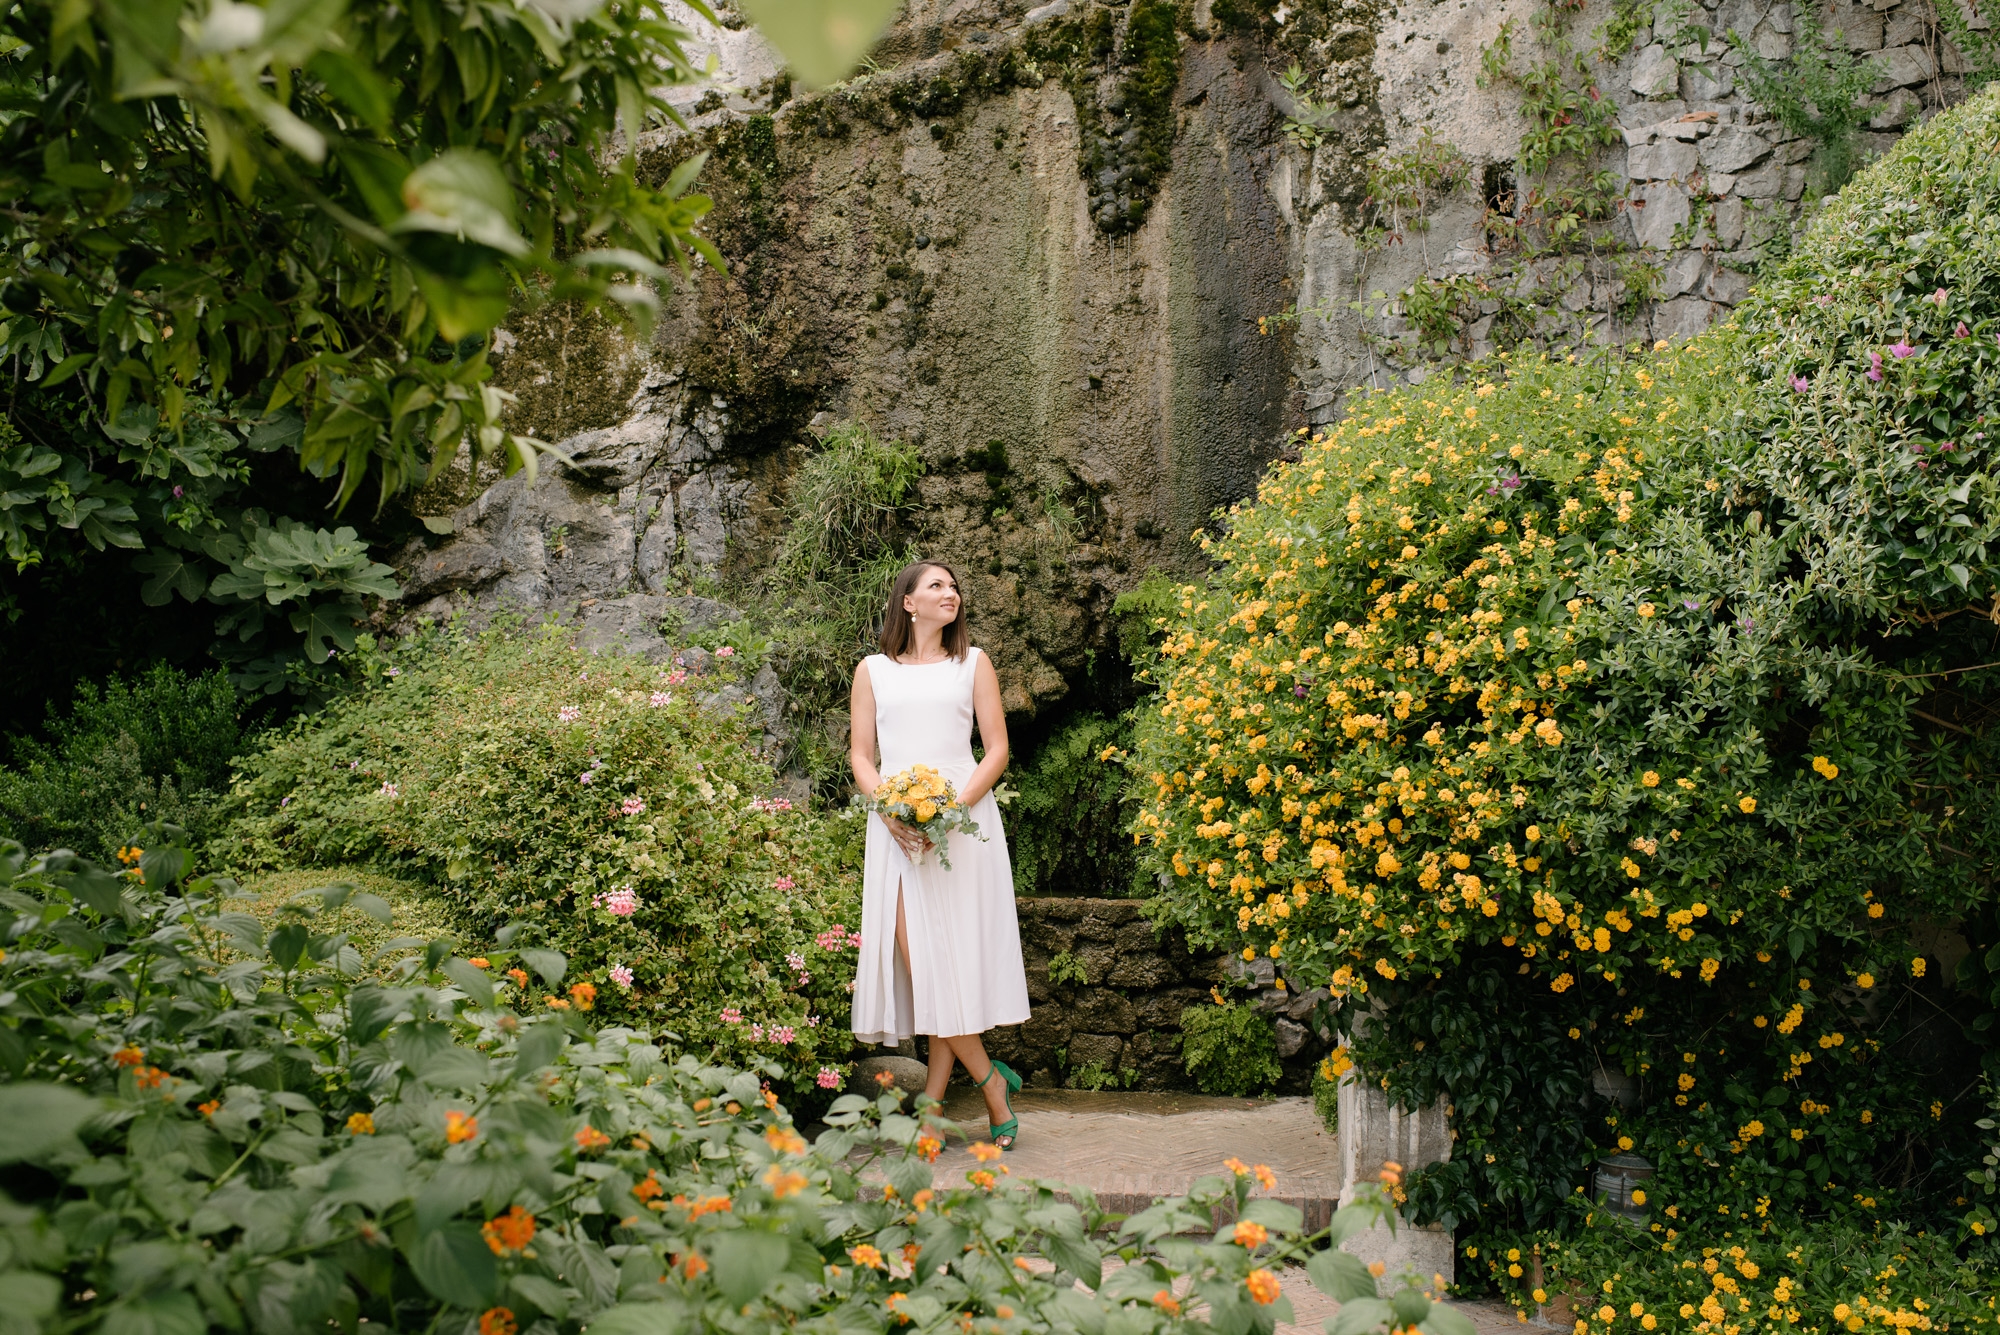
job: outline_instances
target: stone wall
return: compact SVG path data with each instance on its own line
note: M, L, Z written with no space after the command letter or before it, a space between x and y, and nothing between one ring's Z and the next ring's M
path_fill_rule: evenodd
M1323 1048L1306 1030L1310 1006L1326 994L1301 996L1274 988L1272 975L1245 969L1222 955L1190 953L1179 930L1158 931L1143 917L1140 900L1033 898L1016 901L1034 1015L1027 1024L994 1031L986 1037L991 1054L1017 1067L1030 1085L1044 1087L1076 1083L1077 1073L1091 1066L1120 1076L1112 1087L1157 1090L1193 1088L1179 1053L1180 1013L1187 1006L1210 1003L1213 988L1258 1005L1277 1025L1287 1093L1304 1091ZM1058 961L1064 974L1080 968L1083 978L1052 979L1050 966ZM1242 991L1239 979L1259 987L1255 998Z
M1397 296L1422 281L1488 284L1446 360L1494 351L1506 329L1500 290L1537 296L1541 338L1632 344L1696 333L1746 296L1762 238L1780 234L1806 205L1810 149L1747 97L1732 30L1769 58L1786 55L1804 11L1799 0L1660 0L1626 51L1595 51L1615 0L1583 0L1567 23L1597 96L1616 106L1616 139L1572 167L1608 173L1618 205L1592 253L1532 256L1509 248L1494 220L1520 212L1532 182L1517 179L1525 123L1518 86L1482 75L1481 57L1511 22L1517 67L1541 60L1531 21L1546 0L1237 0L1180 7L1169 147L1142 222L1108 234L1097 222L1112 185L1081 166L1106 139L1111 92L1132 73L1113 49L1090 72L1049 54L1061 27L1133 12L1093 0L910 0L865 74L821 93L796 89L752 28L680 15L721 68L712 88L688 91L689 130L650 131L639 147L647 171L660 176L697 150L710 153L700 186L716 200L707 227L731 265L678 284L650 342L559 306L519 314L495 348L499 383L519 396L516 418L572 456L534 481L454 474L418 502L428 532L401 554L407 616L514 606L533 615L631 595L682 595L755 578L772 550L790 479L818 424L854 417L917 446L926 464L918 545L959 565L976 636L993 654L1010 712L1059 708L1095 656L1115 652L1108 606L1151 568L1199 571L1189 531L1251 488L1292 427L1334 419L1353 389L1435 374L1440 356L1419 346ZM1931 0L1834 0L1813 10L1847 47L1880 62L1861 148L1878 151L1918 115L1963 94L1962 61L1943 39ZM1454 146L1469 170L1391 245L1369 247L1369 163L1428 136ZM1311 149L1285 133L1299 107L1280 76L1297 61L1325 132ZM1654 274L1658 300L1636 299L1637 264Z

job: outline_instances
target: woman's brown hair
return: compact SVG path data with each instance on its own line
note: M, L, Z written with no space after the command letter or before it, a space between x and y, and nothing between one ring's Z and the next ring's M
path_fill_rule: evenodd
M935 561L921 561L907 566L892 581L879 640L881 651L890 658L898 660L913 647L914 635L913 618L904 606L904 599L912 594L924 572L933 569L943 570L960 593L959 611L955 620L943 628L942 645L953 659L963 659L970 646L964 589L956 573L949 565Z

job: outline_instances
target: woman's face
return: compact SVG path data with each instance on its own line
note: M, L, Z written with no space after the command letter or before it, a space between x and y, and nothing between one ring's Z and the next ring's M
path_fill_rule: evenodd
M956 620L960 606L960 595L956 584L949 572L940 567L931 566L919 575L915 588L904 599L904 607L917 622L942 627Z

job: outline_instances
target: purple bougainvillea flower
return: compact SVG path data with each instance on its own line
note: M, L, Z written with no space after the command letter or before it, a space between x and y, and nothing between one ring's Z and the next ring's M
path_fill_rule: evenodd
M1683 607L1691 612L1699 609L1701 605L1699 600L1691 598L1683 599Z
M1939 449L1942 452L1951 452L1956 448L1952 442L1947 441L1940 444Z
M1810 386L1807 378L1799 375L1793 375L1789 378L1791 387L1795 392L1802 393L1806 392Z
M1948 296L1948 290L1941 287L1929 299L1941 309L1943 308L1946 303Z
M1956 324L1954 332L1954 337L1958 339L1966 339L1970 337L1970 331L1964 322L1962 320Z
M1871 351L1868 355L1871 363L1870 368L1866 373L1866 377L1872 381L1879 382L1883 379L1882 358L1880 353Z
M1823 308L1828 307L1833 303L1833 297L1829 294L1822 294L1814 299L1815 303Z
M1921 469L1928 469L1928 461L1922 460L1917 461L1917 466Z
M1890 346L1889 352L1899 360L1905 359L1914 354L1917 349L1905 341L1901 340Z

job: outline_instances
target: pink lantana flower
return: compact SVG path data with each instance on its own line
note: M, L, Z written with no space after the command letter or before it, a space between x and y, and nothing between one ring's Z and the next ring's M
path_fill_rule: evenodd
M720 1014L720 1018L723 1023L734 1025L742 1022L742 1017L739 1007L725 1007Z
M625 799L621 806L621 813L627 816L632 816L645 813L646 803L641 797L633 796Z
M774 887L781 892L787 892L795 888L795 882L788 876L780 875L774 883Z
M831 1067L821 1067L816 1078L817 1086L824 1089L838 1089L842 1083L842 1075Z
M612 981L621 987L630 990L634 983L634 974L630 968L621 964L611 967L608 973Z
M593 904L616 916L629 917L635 913L638 906L638 895L631 887L621 887L612 891L594 897Z

